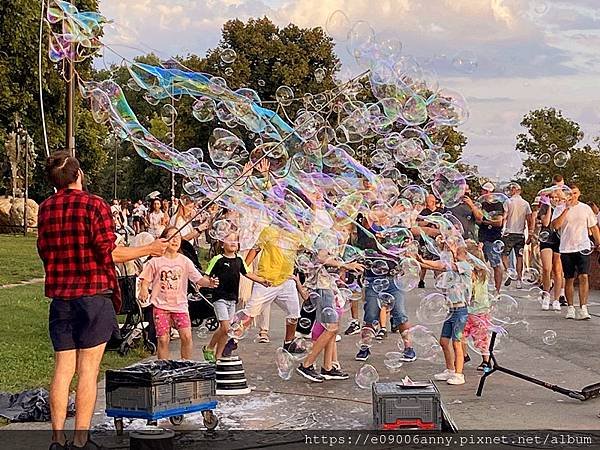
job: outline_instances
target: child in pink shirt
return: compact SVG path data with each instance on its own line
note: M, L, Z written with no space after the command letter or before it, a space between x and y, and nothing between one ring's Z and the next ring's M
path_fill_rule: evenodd
M196 268L191 260L179 252L181 241L181 236L176 227L167 227L160 237L170 239L164 256L152 258L145 266L140 276L141 281L139 297L143 302L149 298L153 306L153 315L158 342L158 359L169 359L170 328L172 324L178 330L181 343L181 359L190 359L192 355L192 344L191 323L188 309L187 296L188 280L202 287L218 287L218 280L203 276ZM148 291L151 286L151 295Z

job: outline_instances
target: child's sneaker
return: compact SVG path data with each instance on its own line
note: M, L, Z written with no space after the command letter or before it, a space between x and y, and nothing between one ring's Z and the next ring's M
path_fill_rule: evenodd
M320 375L315 371L314 366L305 367L301 363L296 370L299 374L308 379L311 381L315 382L320 383L324 381L324 377Z
M560 295L559 300L561 306L568 306L568 304L564 295Z
M361 329L359 322L356 320L352 320L347 328L344 333L346 335L353 335L359 333Z
M586 320L591 319L591 317L588 311L587 306L588 305L582 305L580 309L579 314L577 318L579 320Z
M235 351L238 347L237 342L232 338L230 338L227 342L223 350L222 356L226 358L231 357L233 351Z
M341 341L342 337L341 339L341 335L337 334L336 337L335 341L337 342Z
M446 380L447 384L454 385L461 385L465 383L465 381L464 374L460 373L454 373L451 377Z
M202 349L204 360L210 363L216 363L216 358L214 350L210 349L209 349L205 346L203 346Z
M375 338L377 340L382 340L387 337L387 332L386 328L381 327L377 332Z
M416 354L413 348L412 347L408 347L404 349L403 354L400 360L406 362L412 362L416 360Z
M569 305L567 308L567 314L565 315L565 319L575 319L575 309L573 305Z
M545 297L542 301L542 310L547 311L549 310L550 306L550 300L546 298Z
M370 354L370 351L368 347L361 347L355 357L355 360L360 361L365 361L369 358Z
M455 375L455 370L445 369L443 372L435 374L433 379L440 381L445 381L451 378L451 377Z
M559 301L558 300L554 300L552 304L552 309L555 311L561 311L561 306Z
M487 372L491 370L491 365L487 362L483 361L477 368L477 371L480 371Z
M522 282L519 278L516 282L516 289L522 289ZM464 384L464 381L463 382Z
M307 351L305 349L300 347L295 341L285 343L284 341L283 349L292 354L299 354L304 353Z
M349 378L349 374L342 372L339 368L333 367L328 371L324 368L322 366L321 371L321 376L326 380L345 380Z
M464 364L465 364L471 361L470 355L467 353L465 353L464 358Z

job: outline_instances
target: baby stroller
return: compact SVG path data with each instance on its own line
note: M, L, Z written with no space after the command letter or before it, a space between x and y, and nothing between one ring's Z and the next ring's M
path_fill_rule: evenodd
M192 327L199 327L203 325L207 327L209 331L215 331L219 325L214 313L214 309L211 302L212 296L212 290L205 288L197 290L194 284L190 282L188 285L188 306L190 317ZM196 250L188 241L182 240L181 247L181 252L192 261L198 270L203 271L199 262Z
M135 264L126 263L117 265L116 269L122 300L120 311L116 311L117 315L125 315L125 319L124 323L119 325L120 329L118 334L113 336L107 345L107 350L117 351L121 356L125 356L141 340L145 349L153 355L156 353L156 335L152 318L152 314L151 307L145 307L138 301L136 292L137 288L137 277L135 268Z

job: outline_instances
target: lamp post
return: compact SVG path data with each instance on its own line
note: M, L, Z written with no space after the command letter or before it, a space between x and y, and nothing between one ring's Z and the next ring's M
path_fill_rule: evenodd
M29 157L30 153L33 149L33 139L27 135L26 141L25 160L25 166L24 189L24 210L23 214L24 220L24 236L27 236L28 226L28 207L28 184L29 162Z
M74 62L68 58L66 60L66 74L67 78L66 101L66 150L73 156L75 156L75 147L74 124Z
M171 106L173 107L171 110L171 147L174 148L175 144L175 118L174 99L171 95ZM173 170L171 173L171 193L172 201L175 197L175 173Z

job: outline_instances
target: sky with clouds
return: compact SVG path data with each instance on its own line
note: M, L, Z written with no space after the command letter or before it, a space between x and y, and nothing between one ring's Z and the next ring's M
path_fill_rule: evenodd
M333 11L342 10L352 23L361 20L369 23L378 38L397 38L403 43L403 54L415 56L425 68L434 72L442 86L461 92L470 103L470 119L461 129L470 138L464 159L479 166L483 175L506 180L520 169L520 154L514 150L516 134L521 130L519 124L524 114L534 108L552 106L562 109L564 114L580 123L588 140L600 133L600 0L266 0L100 0L100 11L115 22L105 29L105 43L127 58L152 51L163 58L190 53L202 54L219 43L222 24L227 20L266 16L282 27L291 22L303 27L325 27ZM335 49L347 72L353 73L359 70L342 42L338 42ZM118 62L118 58L106 52L106 62Z

